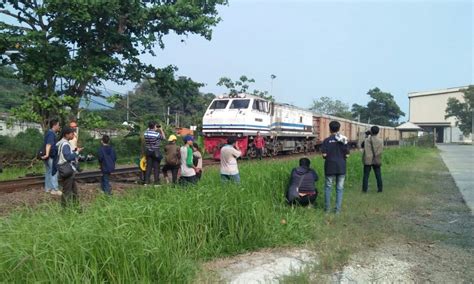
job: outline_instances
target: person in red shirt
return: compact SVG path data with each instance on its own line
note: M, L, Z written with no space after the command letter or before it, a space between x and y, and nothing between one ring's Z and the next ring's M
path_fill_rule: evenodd
M254 139L254 145L256 149L256 152L257 158L261 160L262 159L263 151L263 150L265 146L265 141L263 137L261 136L259 131L258 131L255 138Z

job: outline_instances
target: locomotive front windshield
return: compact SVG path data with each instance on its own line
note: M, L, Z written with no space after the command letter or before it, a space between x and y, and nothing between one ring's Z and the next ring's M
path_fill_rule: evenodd
M230 106L230 109L247 109L249 105L250 101L249 99L237 99L233 100Z
M210 109L225 109L229 101L230 100L216 100L211 104Z

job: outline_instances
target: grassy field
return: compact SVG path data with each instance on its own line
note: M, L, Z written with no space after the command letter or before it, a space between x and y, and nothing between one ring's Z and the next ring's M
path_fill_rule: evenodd
M328 271L342 265L351 254L364 247L377 245L383 239L395 233L406 233L388 219L394 211L414 206L420 197L420 192L415 189L425 181L415 171L431 170L427 159L434 156L435 150L418 148L388 149L383 159L384 194L375 194L375 181L372 175L368 195L360 192L362 171L360 154L354 154L349 158L342 215L325 215L322 208L323 162L320 157L312 158L312 165L321 177L318 186L320 194L316 208L292 208L285 205L283 195L288 182L290 171L298 161L268 161L247 163L241 167L242 185L221 185L217 170L209 170L197 187L188 189L168 188L148 188L136 190L124 196L98 199L79 214L73 211L64 211L57 205L15 213L0 220L0 279L7 282L41 281L54 282L153 282L190 282L196 275L202 262L218 257L227 256L266 247L305 245L314 248L321 256L320 269Z

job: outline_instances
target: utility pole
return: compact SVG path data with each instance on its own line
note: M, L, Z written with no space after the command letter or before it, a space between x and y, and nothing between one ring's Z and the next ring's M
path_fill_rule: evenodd
M170 108L168 105L167 110L166 124L169 125L169 120L170 112Z
M273 96L273 81L276 77L276 75L272 74L271 75L271 88L270 95Z
M126 120L128 123L129 119L129 91L126 95L126 106L127 110L126 115Z

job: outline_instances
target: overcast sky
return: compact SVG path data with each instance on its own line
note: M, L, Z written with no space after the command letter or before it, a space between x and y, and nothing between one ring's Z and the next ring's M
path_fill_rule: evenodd
M366 104L369 98L366 94L369 89L377 87L384 91L392 93L403 111L408 114L408 92L422 91L469 85L474 83L473 66L473 1L324 1L262 0L258 1L242 0L229 0L230 4L219 9L222 20L214 29L212 41L195 36L186 37L184 43L180 41L181 37L170 35L165 40L165 50L157 50L157 57L145 56L146 61L160 67L172 64L179 68L178 74L206 84L201 90L218 94L224 93L226 89L216 86L219 77L226 76L235 79L244 74L256 80L255 89L271 91L271 74L275 74L272 93L279 102L291 103L301 107L309 107L314 99L325 96L341 100L349 104ZM134 84L119 86L107 84L110 89L125 92L133 89Z

